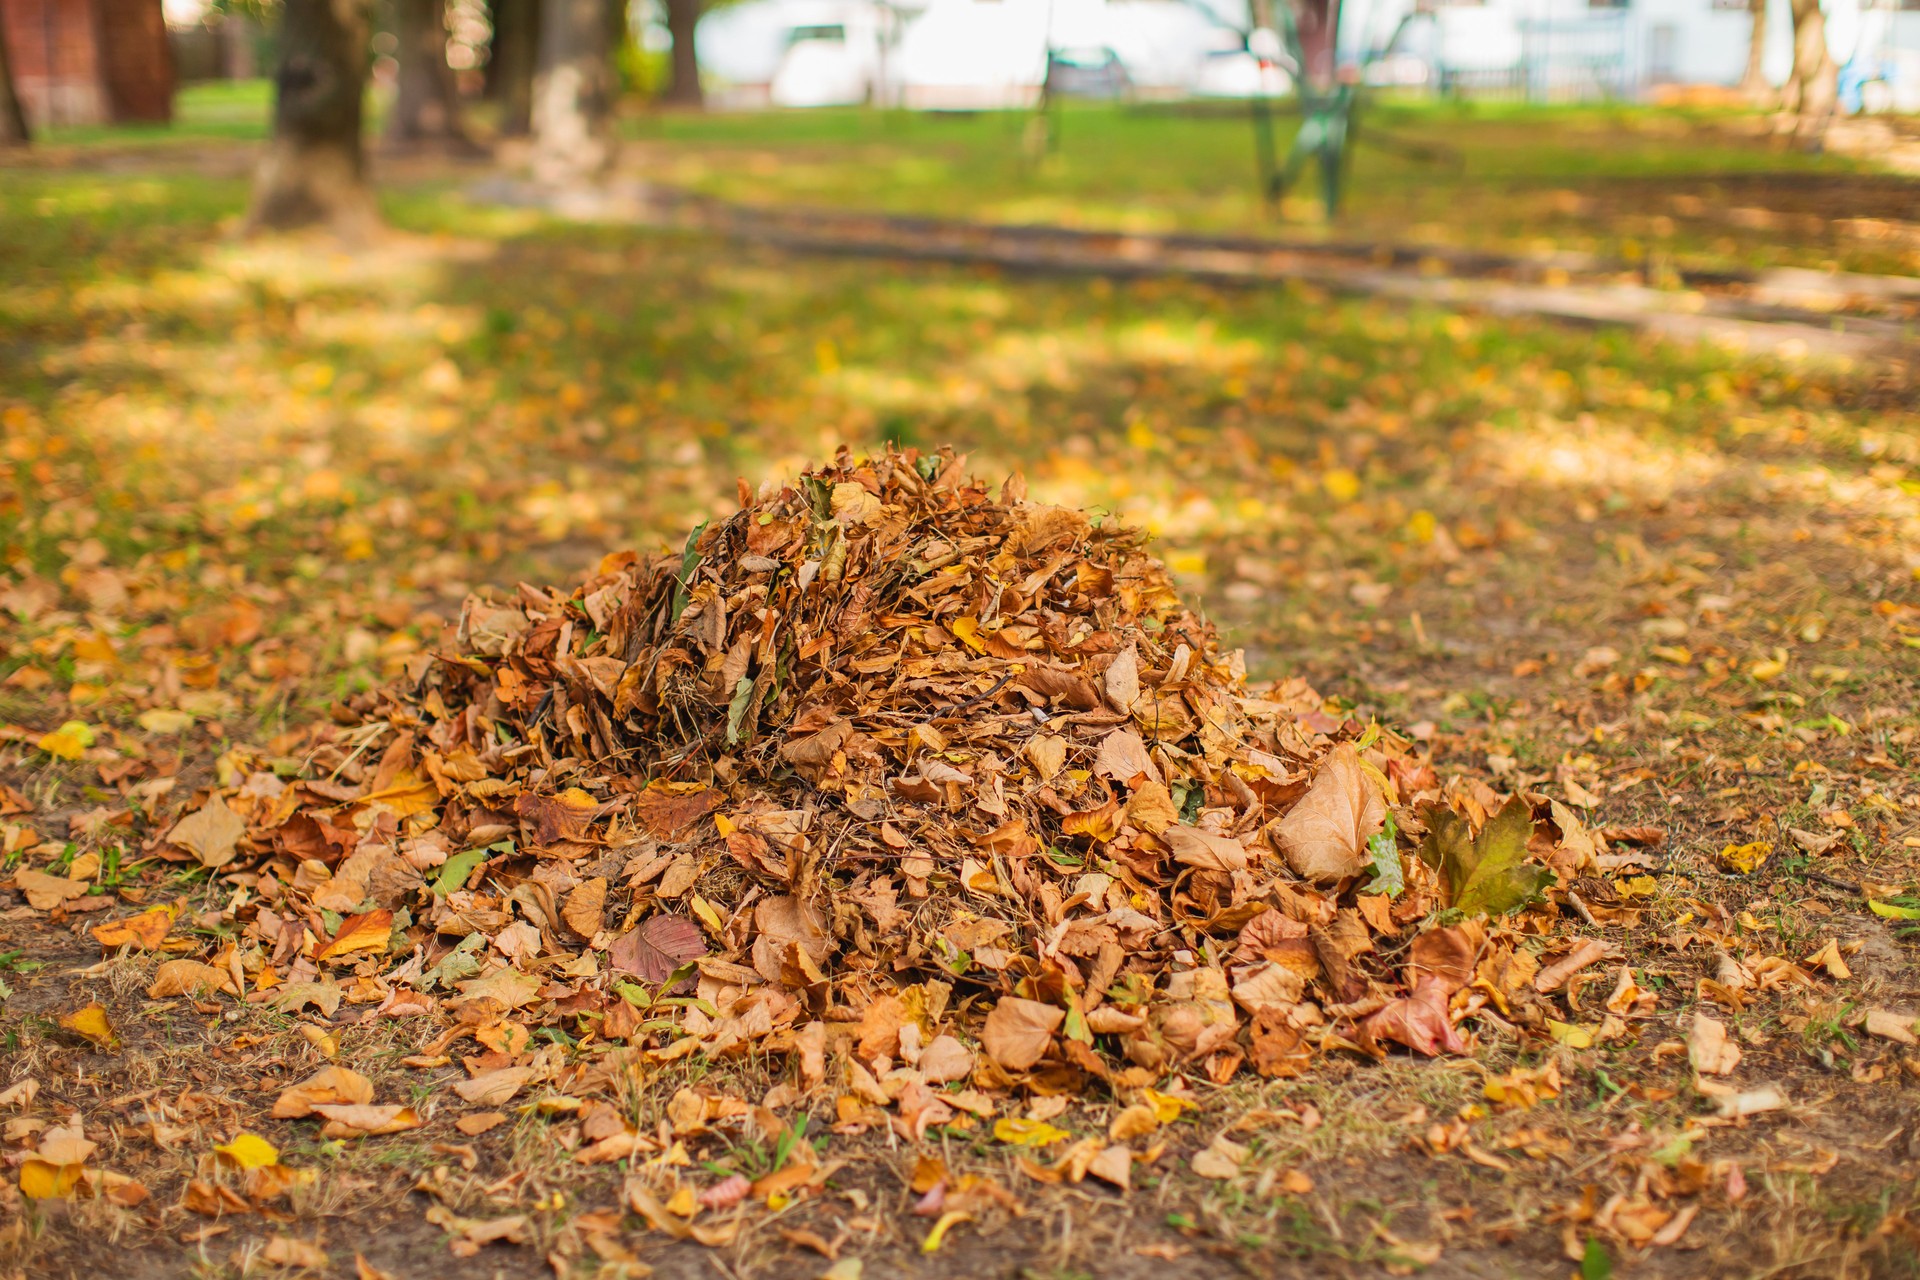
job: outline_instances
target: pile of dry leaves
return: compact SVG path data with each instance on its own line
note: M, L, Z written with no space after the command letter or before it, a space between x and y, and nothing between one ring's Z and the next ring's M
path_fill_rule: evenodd
M1481 783L1443 789L1410 740L1337 715L1298 681L1257 689L1176 593L1140 533L967 479L961 458L908 452L835 464L740 496L740 511L664 556L611 555L579 586L479 596L398 686L354 698L302 738L292 761L231 753L220 782L157 842L164 856L198 859L237 889L227 910L239 941L206 960L170 960L156 995L222 990L290 1010L366 1005L363 1015L441 1019L423 1065L464 1035L514 1063L540 1027L575 1046L624 1042L648 1061L747 1052L791 1055L787 1100L834 1077L842 1126L891 1123L909 1133L992 1114L1008 1088L1058 1094L1092 1076L1135 1090L1171 1070L1296 1075L1324 1052L1463 1051L1463 1019L1547 1023L1541 996L1603 954L1535 942L1603 843L1560 804L1500 801Z

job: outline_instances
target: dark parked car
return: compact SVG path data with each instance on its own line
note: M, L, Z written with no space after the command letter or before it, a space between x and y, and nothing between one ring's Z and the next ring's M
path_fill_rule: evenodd
M1049 50L1045 88L1049 95L1097 99L1118 99L1130 95L1132 87L1126 68L1111 48L1065 48Z

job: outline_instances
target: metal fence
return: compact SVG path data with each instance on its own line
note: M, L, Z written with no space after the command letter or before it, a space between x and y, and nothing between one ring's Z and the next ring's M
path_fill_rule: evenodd
M1631 60L1627 9L1598 9L1582 15L1517 20L1523 50L1518 64L1496 68L1438 68L1441 93L1545 102L1589 101L1626 97L1637 87Z

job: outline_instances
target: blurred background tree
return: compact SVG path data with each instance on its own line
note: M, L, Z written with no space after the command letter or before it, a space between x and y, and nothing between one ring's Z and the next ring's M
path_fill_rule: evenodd
M508 137L522 137L530 132L534 81L537 65L543 0L493 0L489 6L492 30L485 70L485 93L498 109L498 134Z
M247 218L249 229L284 229L322 224L350 237L364 236L379 222L367 179L362 131L363 105L369 60L370 0L283 0L279 60L274 79L273 132L256 174L252 207Z
M536 179L556 186L575 186L605 174L613 155L612 120L619 87L613 60L616 32L625 28L625 9L622 0L544 0L539 31L539 49L532 96L533 167Z
M4 30L0 30L0 147L24 146L28 143L30 136L24 113L14 86L8 58Z
M386 136L392 140L417 145L438 145L460 150L475 149L460 122L460 99L453 69L448 60L447 0L391 0L397 62L396 93L386 121Z

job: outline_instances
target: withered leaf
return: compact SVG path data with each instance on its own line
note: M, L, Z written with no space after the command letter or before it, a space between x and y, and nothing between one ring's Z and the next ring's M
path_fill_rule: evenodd
M225 800L215 795L202 808L182 818L168 833L167 841L193 854L204 867L217 868L227 865L235 857L238 840L246 831L246 821L228 805Z
M1385 824L1386 805L1377 785L1367 776L1351 743L1342 743L1328 754L1306 795L1271 828L1274 843L1296 873L1307 880L1327 884L1360 873L1371 863L1366 841Z
M1051 1044L1053 1034L1066 1018L1065 1010L1053 1005L1008 995L1001 998L983 1024L980 1033L981 1046L998 1065L1009 1071L1024 1071L1039 1062Z
M628 812L650 836L662 840L670 839L719 807L724 800L723 793L711 788L702 788L691 791L678 791L657 785L639 793Z
M609 959L614 968L634 974L651 985L664 982L681 966L709 954L705 935L696 923L683 917L667 914L656 914L616 940L609 949ZM691 989L691 979L679 985Z

